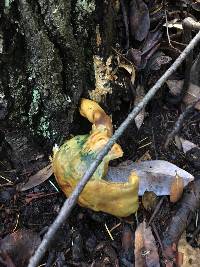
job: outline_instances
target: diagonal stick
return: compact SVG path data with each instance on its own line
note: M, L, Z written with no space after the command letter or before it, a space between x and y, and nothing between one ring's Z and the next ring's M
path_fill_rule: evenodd
M83 176L71 195L64 203L58 215L53 223L49 228L48 232L45 235L41 243L33 256L30 260L28 267L37 267L37 266L44 255L47 249L50 242L58 229L62 224L69 216L72 209L75 205L81 192L86 184L97 168L104 157L106 155L117 140L123 133L127 127L133 120L137 115L147 104L153 97L159 89L176 69L177 69L187 56L197 44L200 40L200 30L195 37L191 41L171 66L164 74L148 92L143 99L132 111L125 120L115 132L103 149L100 152L89 168Z

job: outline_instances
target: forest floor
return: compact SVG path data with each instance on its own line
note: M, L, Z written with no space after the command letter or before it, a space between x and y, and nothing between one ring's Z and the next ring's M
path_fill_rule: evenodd
M78 266L82 267L115 266L134 266L135 259L134 253L135 239L135 232L139 224L145 221L148 222L157 206L160 205L150 224L155 241L154 248L157 247L161 266L173 266L174 260L167 262L163 254L162 241L173 216L182 208L181 199L176 203L171 203L169 196L158 196L154 207L145 207L144 198L140 197L138 213L125 218L118 218L108 214L93 211L76 205L69 218L58 232L52 242L47 253L40 266ZM198 146L200 142L200 116L199 109L193 109L183 121L182 127L169 143L167 147L165 145L168 135L173 129L178 118L184 111L187 103L171 92L172 88L169 84L165 84L152 100L147 105L144 112L141 126L137 128L134 121L128 128L118 142L124 151L124 157L114 161L110 165L115 166L122 161L129 160L135 161L144 160L164 160L170 162L192 174L196 180L200 179L200 169L199 165L200 157L199 148L183 152L183 139L187 140ZM0 251L0 266L17 267L27 266L27 262L33 251L56 217L66 197L60 189L53 175L43 183L23 192L16 191L16 182L10 183L12 179L12 169L9 169L3 159L0 163L0 247L9 247L10 254L4 251ZM199 236L200 231L199 222L200 207L191 212L184 229L184 235L190 244L190 255L184 253L188 263L182 265L178 251L175 246L176 258L175 266L199 266L195 250L199 252L200 246ZM172 47L168 44L166 32L162 37L160 51L165 52L165 56L175 59L184 46L179 45L180 39L180 31L174 25L170 33L176 37ZM123 99L120 104L120 108L111 113L115 131L134 107L134 101L130 103L130 99ZM91 125L77 113L73 126L72 135L87 133ZM147 82L149 89L170 65L170 60L162 70L162 62L158 70L149 65L150 77ZM176 82L184 79L185 63L170 80ZM150 253L143 243L144 249L142 258L145 262L136 264L137 267L148 266L160 266L152 264L145 261L145 253ZM183 20L181 12L177 12L174 16L169 14L171 21L177 18L177 23ZM192 9L193 17L200 17L197 9ZM194 51L194 58L198 58L199 46ZM158 54L157 59L161 61L167 59ZM104 108L111 112L108 105ZM133 95L137 95L134 90Z

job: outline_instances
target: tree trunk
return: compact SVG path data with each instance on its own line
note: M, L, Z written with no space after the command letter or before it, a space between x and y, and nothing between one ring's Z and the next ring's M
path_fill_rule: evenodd
M1 13L0 38L0 120L1 126L0 131L0 149L3 160L7 159L12 161L12 167L21 173L32 173L46 165L47 157L55 143L59 144L72 133L80 130L74 120L78 113L79 100L82 96L91 98L99 102L112 103L114 95L121 97L121 94L126 95L126 90L120 93L121 88L115 84L115 94L112 81L106 89L100 90L97 85L97 81L101 66L109 66L109 57L118 40L116 19L119 12L119 1L69 0L19 0L17 1L6 1L0 4ZM116 104L110 105L110 111L117 109ZM110 98L106 97L111 93Z

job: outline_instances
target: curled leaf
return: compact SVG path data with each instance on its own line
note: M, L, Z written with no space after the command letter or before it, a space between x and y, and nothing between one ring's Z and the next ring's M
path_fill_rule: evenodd
M47 165L47 166L40 170L35 174L29 177L28 181L25 184L23 183L18 184L17 189L17 190L21 191L25 191L34 187L42 183L48 179L49 179L52 174L53 174L52 166L51 164Z
M131 76L131 82L133 86L135 82L135 80L136 74L134 66L130 64L130 65L122 63L118 61L118 64L119 68L122 68L126 70Z

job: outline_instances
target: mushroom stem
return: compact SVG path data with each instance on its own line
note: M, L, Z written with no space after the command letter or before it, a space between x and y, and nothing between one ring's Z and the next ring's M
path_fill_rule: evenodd
M91 100L83 98L81 101L80 110L80 114L89 120L93 125L93 130L97 128L105 128L107 131L107 136L110 137L112 136L113 130L112 123L111 119L97 103Z

